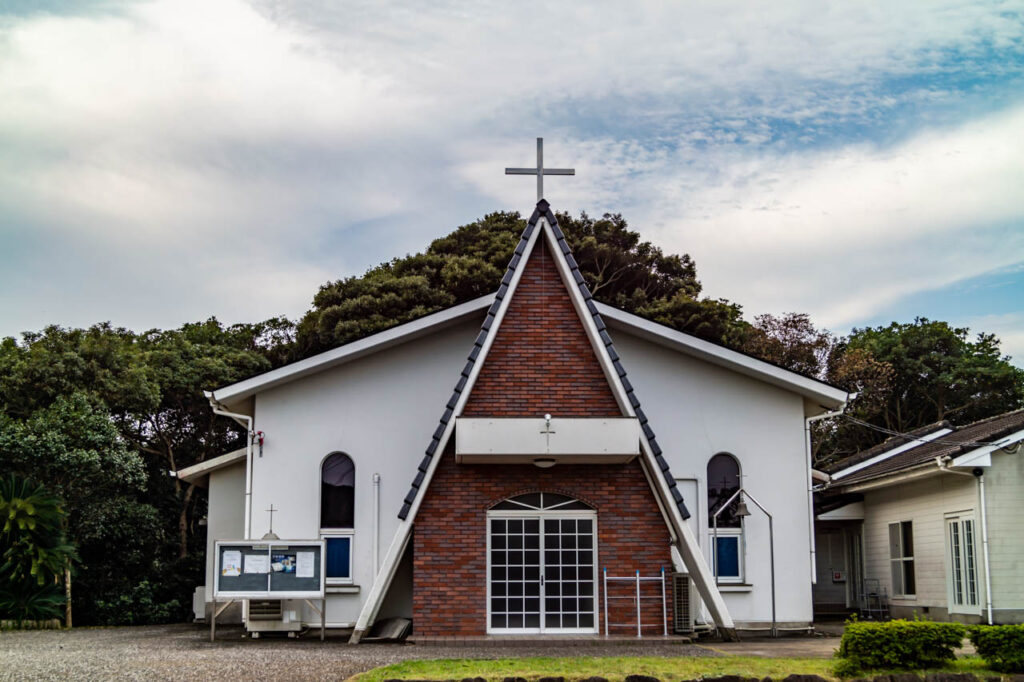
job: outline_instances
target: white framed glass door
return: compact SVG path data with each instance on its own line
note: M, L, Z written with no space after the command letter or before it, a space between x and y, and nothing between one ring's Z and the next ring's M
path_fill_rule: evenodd
M973 517L958 516L946 518L948 558L947 577L949 608L950 612L973 613L980 613L978 576L976 554L975 527Z
M585 505L561 495L536 493L503 502L488 513L487 632L494 634L521 634L542 633L585 634L598 632L596 575L597 571L596 514ZM527 497L537 504L517 508L509 504ZM560 501L570 501L569 506L555 506Z

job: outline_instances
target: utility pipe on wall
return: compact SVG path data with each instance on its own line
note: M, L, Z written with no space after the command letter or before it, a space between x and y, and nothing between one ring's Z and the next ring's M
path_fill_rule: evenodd
M980 498L983 553L983 558L985 565L986 595L987 622L988 626L993 624L993 607L989 553L989 539L987 527L987 517L985 487L984 470L979 467L972 471L977 478Z
M380 499L380 484L381 478L379 473L373 473L373 527L372 546L373 572L375 576L379 568L379 537L380 515L379 503Z
M253 417L251 416L228 411L217 401L211 391L205 394L209 400L212 410L217 415L229 417L242 424L246 427L246 478L244 524L245 539L252 539L251 528L252 473L253 435Z
M847 401L837 410L810 417L805 418L806 475L809 534L809 550L810 572L812 585L816 583L816 546L813 501L813 490L814 486L812 478L813 458L811 443L811 426L812 422L842 415L849 403L857 397L858 393L853 393L848 395Z

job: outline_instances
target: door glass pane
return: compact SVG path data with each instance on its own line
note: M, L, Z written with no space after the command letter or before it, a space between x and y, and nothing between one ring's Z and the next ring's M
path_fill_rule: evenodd
M954 604L959 605L963 605L963 584L961 556L962 552L959 529L959 524L956 520L949 522L950 547L952 595Z
M967 603L971 605L978 605L976 566L974 550L974 541L973 520L963 520L963 539L965 562Z
M592 549L578 550L581 546L593 547L593 521L589 519L545 519L544 526L545 565L544 570L545 579L544 592L546 597L545 602L544 628L549 629L593 629L595 621L594 614L595 601L592 597L595 589L593 564L594 554ZM579 599L580 595L586 595L588 599Z

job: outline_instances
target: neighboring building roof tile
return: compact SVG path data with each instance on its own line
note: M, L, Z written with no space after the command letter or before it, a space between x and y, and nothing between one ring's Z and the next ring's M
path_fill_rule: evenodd
M939 437L934 440L903 451L844 477L835 482L836 487L843 487L899 473L935 461L936 458L955 457L975 449L981 444L993 441L1017 431L1024 430L1024 409L981 420L962 427L950 427L946 421L931 425L929 433L933 433L937 426L955 429L950 433ZM887 449L898 447L905 439L889 445ZM884 449L874 454L881 454Z

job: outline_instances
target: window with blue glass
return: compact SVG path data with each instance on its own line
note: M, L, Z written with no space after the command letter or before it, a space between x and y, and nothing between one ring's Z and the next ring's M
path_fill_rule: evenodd
M326 457L321 465L320 516L321 537L325 540L325 562L326 578L328 583L344 583L352 581L352 547L354 531L355 469L353 460L346 453L336 452Z
M708 516L709 543L714 547L711 554L713 564L712 568L718 582L743 583L743 555L744 551L743 520L737 513L739 499L733 497L740 488L741 475L738 459L727 453L719 453L710 459L707 466Z
M324 538L326 547L326 579L340 581L351 580L352 536L329 536Z

